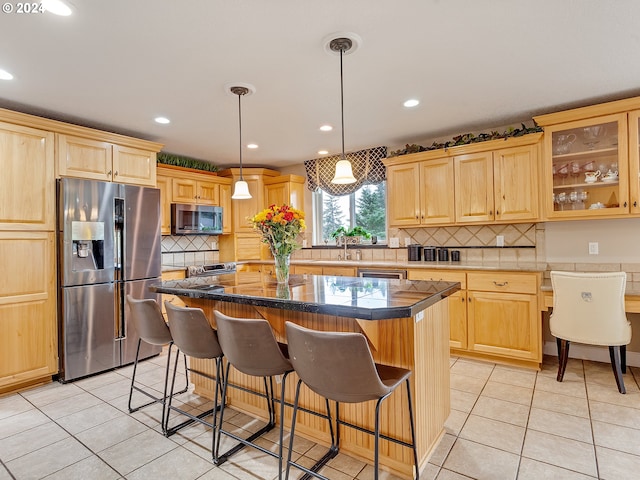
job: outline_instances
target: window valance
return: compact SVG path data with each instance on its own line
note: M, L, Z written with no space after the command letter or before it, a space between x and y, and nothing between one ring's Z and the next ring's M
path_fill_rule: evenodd
M386 157L387 147L381 146L368 149L347 153L345 155L352 165L353 174L357 181L352 184L340 185L331 183L335 173L336 162L340 159L339 155L304 161L307 179L307 188L314 192L319 189L333 196L341 196L351 194L366 184L378 184L386 179L386 168L381 160Z

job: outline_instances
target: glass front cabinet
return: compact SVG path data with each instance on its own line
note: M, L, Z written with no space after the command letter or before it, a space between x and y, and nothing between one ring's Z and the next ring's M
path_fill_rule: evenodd
M630 204L629 206L631 214L640 214L640 110L635 110L628 113L629 131L629 188L630 192L629 199Z

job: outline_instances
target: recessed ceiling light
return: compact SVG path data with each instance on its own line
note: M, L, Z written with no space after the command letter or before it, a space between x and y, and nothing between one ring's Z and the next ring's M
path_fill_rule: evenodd
M406 101L405 101L403 105L406 107L414 107L420 104L419 100L415 99L410 99Z
M170 120L169 119L165 117L159 116L154 119L155 121L156 122L160 124L169 124L170 122Z
M330 125L322 125L320 128L321 131L325 131L326 132L334 130L332 129L334 128Z
M247 148L252 149L257 149L258 147L258 145L254 143L251 143L247 145Z
M325 155L329 153L327 150L319 150L317 153L321 155Z
M68 16L72 14L71 8L65 3L61 0L42 0L42 4L43 8L53 14L61 16Z
M0 79L5 80L10 80L14 78L12 74L5 70L1 69L0 70Z

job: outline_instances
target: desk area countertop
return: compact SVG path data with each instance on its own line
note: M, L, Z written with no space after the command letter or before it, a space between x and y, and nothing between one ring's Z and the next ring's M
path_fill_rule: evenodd
M278 285L271 276L257 272L238 272L233 274L165 281L152 287L156 292L197 299L212 300L310 313L315 313L367 320L378 320L411 317L460 289L460 283L385 279L360 278L317 275L291 275L288 285Z

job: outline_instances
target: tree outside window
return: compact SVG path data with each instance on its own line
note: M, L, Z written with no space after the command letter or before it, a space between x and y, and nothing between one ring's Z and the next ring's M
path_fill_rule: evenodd
M355 226L360 226L367 230L370 234L378 237L378 241L386 241L386 219L385 182L375 185L366 185L350 195L334 196L322 191L314 194L315 213L314 244L320 244L332 242L331 234L341 226L349 229Z

